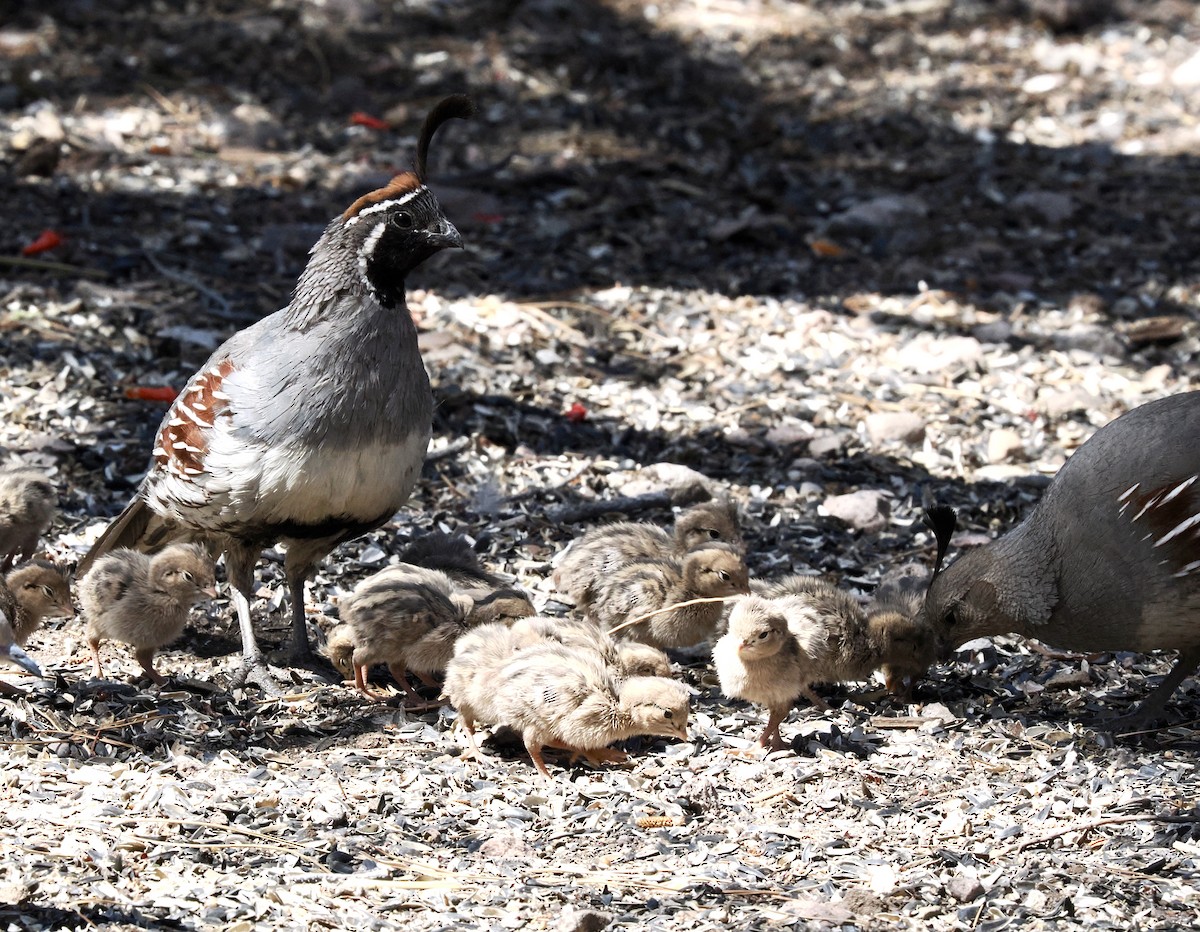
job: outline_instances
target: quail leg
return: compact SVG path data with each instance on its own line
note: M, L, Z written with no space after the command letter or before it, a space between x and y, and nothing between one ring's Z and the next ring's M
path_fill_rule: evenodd
M250 610L249 595L253 590L253 575L258 553L232 547L226 553L226 565L231 599L237 613L242 641L243 658L241 668L234 674L232 682L236 688L251 683L258 685L268 696L282 696L282 690L270 673L266 659L257 643Z
M291 631L289 643L285 653L285 657L290 666L312 667L317 659L310 644L305 613L305 585L308 574L308 567L299 567L292 565L290 561L285 561L285 569L290 596L291 608Z
M91 651L93 662L93 677L96 679L103 679L103 673L99 649L100 639L93 639L89 638L88 643Z
M832 708L828 703L813 690L810 685L805 685L802 689L803 694L812 704L816 708L821 711L828 711Z
M1109 730L1116 734L1127 734L1147 729L1152 722L1163 716L1167 702L1176 689L1200 664L1200 648L1181 652L1171 670L1160 684L1151 692L1137 709L1130 713L1113 719L1108 724Z
M526 738L524 743L526 748L535 767L547 780L553 782L553 778L547 768L542 755L542 745L536 742Z
M355 686L361 694L370 699L376 701L385 701L387 697L371 689L367 680L367 664L354 663L354 678Z

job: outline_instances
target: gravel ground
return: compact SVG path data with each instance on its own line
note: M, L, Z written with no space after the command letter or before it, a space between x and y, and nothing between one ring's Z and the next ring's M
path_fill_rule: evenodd
M740 504L754 574L819 573L866 597L886 567L932 554L917 513L930 495L960 508L959 546L982 542L1014 523L1069 454L1099 426L1139 403L1195 387L1200 343L1200 97L1200 14L1187 2L1097 4L633 2L223 4L200 0L181 9L54 1L15 13L0 28L0 334L0 460L47 468L62 493L47 550L70 567L140 480L162 406L125 397L128 387L178 386L227 333L282 305L323 222L409 160L420 115L441 94L469 89L482 114L438 136L432 181L471 249L427 263L409 284L439 405L432 454L411 505L384 529L337 550L310 589L321 614L413 536L435 528L469 535L484 558L556 613L549 563L575 535L607 517L670 521L669 493L696 481ZM483 764L464 759L451 708L416 716L297 671L283 701L228 687L239 644L226 598L203 606L158 667L173 677L161 691L135 682L133 659L108 646L109 681L93 682L78 619L51 622L28 646L52 677L41 685L5 672L26 694L0 700L1 925L18 929L522 929L673 928L1152 929L1194 926L1200 834L1194 791L1200 696L1189 679L1170 706L1176 724L1149 735L1112 737L1103 722L1146 694L1170 658L1045 654L1010 639L976 644L928 673L910 705L886 698L874 682L825 688L834 711L795 710L782 729L792 748L763 757L760 710L722 699L703 649L677 657L679 675L696 688L689 743L643 742L625 767L552 766L554 785L539 779L521 750L497 736ZM264 563L257 606L266 645L286 634L281 566ZM22 255L44 229L59 233L60 246Z

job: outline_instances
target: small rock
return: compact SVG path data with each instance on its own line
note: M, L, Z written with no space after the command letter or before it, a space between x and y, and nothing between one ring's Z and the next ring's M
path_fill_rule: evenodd
M874 446L895 442L918 444L924 439L926 428L925 420L918 414L907 412L877 412L866 415L865 424L868 437Z
M625 474L625 479L618 489L622 495L635 496L665 491L671 493L674 500L676 493L686 490L689 494L697 488L705 490L711 496L711 483L702 473L683 465L667 463L657 463L639 470L632 474ZM698 500L692 496L691 501Z
M1080 386L1060 390L1049 389L1039 392L1037 399L1037 406L1048 418L1060 418L1081 411L1086 412L1097 406L1098 400L1095 395Z
M928 215L929 209L925 201L914 195L885 195L861 202L830 218L829 225L830 230L872 230L889 229L924 218Z
M988 438L987 449L987 456L989 463L996 464L1008 460L1012 454L1023 449L1023 442L1021 436L1014 430L1006 428L1000 428L992 431Z
M807 442L814 436L814 427L806 422L793 423L777 425L769 429L765 439L770 443L781 446Z
M894 354L893 361L897 368L920 373L944 372L958 368L974 368L983 357L982 345L974 337L960 336L938 338L927 334L918 337L903 346Z
M1070 196L1059 192L1039 190L1023 192L1012 200L1011 207L1019 211L1030 211L1040 216L1043 221L1052 225L1058 225L1069 219L1075 211L1075 204Z
M985 892L984 888L977 878L963 875L952 877L946 884L946 890L948 894L963 903L972 902Z
M808 445L808 451L811 457L819 457L837 454L843 450L846 444L846 440L840 433L833 431L817 431Z
M822 507L827 514L845 522L858 530L867 531L877 531L886 526L890 515L890 502L885 492L877 490L860 490L855 492L832 496L825 499Z

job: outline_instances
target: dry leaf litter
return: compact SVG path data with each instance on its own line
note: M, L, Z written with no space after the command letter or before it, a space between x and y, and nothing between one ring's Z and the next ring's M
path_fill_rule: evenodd
M865 596L886 566L931 554L917 514L927 494L961 508L960 544L980 543L1014 523L1069 454L1100 425L1141 402L1195 387L1199 338L1200 19L1193 4L708 2L347 3L146 9L134 2L25 8L0 28L0 145L6 154L0 275L0 444L6 461L47 468L63 494L48 550L69 565L127 499L144 469L160 406L124 397L127 386L178 386L226 334L281 305L325 219L410 158L414 127L428 100L466 87L480 100L481 117L441 144L433 182L472 248L422 268L410 299L439 401L435 440L419 491L391 525L337 550L312 585L321 614L415 535L435 528L469 535L488 563L531 591L540 610L566 612L548 580L552 556L591 524L621 515L667 523L671 504L722 493L740 504L755 574L824 573ZM783 727L792 749L763 757L758 710L722 699L702 650L682 655L679 674L697 689L689 743L642 742L626 768L556 767L554 785L538 779L518 745L496 738L483 765L464 759L450 708L413 716L298 671L284 700L228 688L238 637L225 599L198 609L184 638L159 658L172 682L159 691L132 685L132 658L107 647L113 680L92 682L79 620L52 622L29 646L51 679L0 674L26 694L1 702L0 921L4 928L360 929L1177 928L1195 924L1198 684L1189 680L1171 702L1177 724L1151 735L1113 738L1103 721L1137 701L1168 665L1158 656L1045 654L1010 638L968 645L899 706L871 682L827 691L835 711L795 710ZM286 634L281 565L262 568L256 610L268 645ZM62 233L61 248L21 258L44 228ZM348 117L373 112L388 130Z

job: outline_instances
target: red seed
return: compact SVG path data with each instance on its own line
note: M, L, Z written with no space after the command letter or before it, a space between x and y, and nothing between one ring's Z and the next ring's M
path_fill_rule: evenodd
M63 237L56 231L47 228L35 240L25 246L21 251L22 255L27 257L36 255L58 247L63 243Z
M171 402L178 396L178 390L168 386L135 386L124 389L125 398L147 401Z
M350 119L351 124L365 127L374 130L384 130L389 128L389 124L384 120L362 111L357 111L351 114Z

